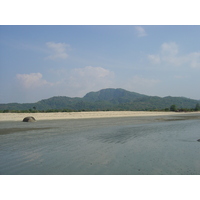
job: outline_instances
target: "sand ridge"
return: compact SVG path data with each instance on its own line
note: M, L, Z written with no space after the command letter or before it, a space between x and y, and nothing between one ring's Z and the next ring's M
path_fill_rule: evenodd
M121 117L128 117L147 116L157 116L176 115L183 114L185 113L179 112L166 112L148 111L93 111L89 112L65 112L45 113L0 113L0 121L22 121L25 117L29 116L33 116L37 121L40 120L49 120L68 119L81 119L98 118L102 118ZM187 112L187 113L184 114L194 114L200 113L200 112Z

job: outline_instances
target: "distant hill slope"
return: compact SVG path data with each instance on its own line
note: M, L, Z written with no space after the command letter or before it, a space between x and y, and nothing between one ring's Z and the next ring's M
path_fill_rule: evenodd
M44 110L54 109L79 110L149 110L162 109L169 108L173 103L179 108L189 108L187 109L195 108L196 104L200 102L200 101L182 97L165 97L163 98L155 96L149 96L133 92L128 91L123 89L114 89L110 88L108 89L103 89L99 91L95 92L90 92L86 94L83 98L73 98L62 96L54 97L47 99L42 100L35 103L28 103L22 104L14 103L4 104L0 104L0 111L7 110L27 110L31 109Z
M84 100L89 102L104 101L108 101L118 103L123 103L133 101L139 98L145 97L147 95L138 94L140 93L130 92L123 89L115 89L109 88L111 89L103 89L97 92L91 92L86 94L83 98Z

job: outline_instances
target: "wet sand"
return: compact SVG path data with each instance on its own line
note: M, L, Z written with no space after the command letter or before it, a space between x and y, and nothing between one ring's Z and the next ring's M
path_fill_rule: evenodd
M36 130L36 131L40 130L51 129L49 128L45 127L47 128L8 128L0 129L0 135L3 135L13 133L26 131L30 131L31 129L31 131Z
M18 121L5 121L0 122L0 155L1 159L0 164L0 174L5 175L162 175L196 175L200 174L199 144L198 140L199 138L200 122L199 124L200 114L191 113L193 114L183 114L156 116L114 117L106 118L74 119L44 120L39 120L34 123L23 123L22 120Z
M100 118L105 118L124 117L134 117L153 116L178 116L182 115L185 116L190 115L195 117L195 115L199 115L200 113L200 112L189 112L185 113L181 112L164 112L144 111L93 111L91 112L66 112L46 113L0 113L0 121L22 121L25 117L29 116L33 116L37 121L40 120L49 120L68 119L81 119Z
M61 123L66 120L74 121L73 128L79 126L79 123L90 121L90 127L92 123L98 124L103 127L106 126L119 124L123 125L132 124L143 124L160 122L169 121L194 120L200 120L200 112L184 113L170 113L156 112L129 112L131 113L123 112L112 112L112 116L110 113L92 112L86 114L89 115L83 115L86 113L74 113L70 116L65 113L35 113L38 117L37 119L38 123L32 123L31 122L27 128L26 123L21 123L23 118L22 114L30 114L28 113L19 113L21 114L12 113L3 114L4 116L3 120L0 120L0 135L2 135L19 132L28 131L33 131L33 130L37 131L47 129L51 129L49 126L45 127L41 126L41 123L45 122L58 125L60 121ZM11 120L7 117L12 117ZM14 114L14 118L13 115Z

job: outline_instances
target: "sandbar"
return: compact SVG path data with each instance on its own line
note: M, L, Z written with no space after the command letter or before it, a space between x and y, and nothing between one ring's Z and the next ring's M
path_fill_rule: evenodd
M45 113L0 113L0 121L22 121L25 117L29 116L33 116L37 121L42 120L49 120L68 119L81 119L100 118L105 118L124 117L134 117L153 116L165 116L172 115L170 116L185 115L199 115L200 113L200 112L189 112L185 113L181 112L170 112L150 111L91 111L89 112L65 112Z

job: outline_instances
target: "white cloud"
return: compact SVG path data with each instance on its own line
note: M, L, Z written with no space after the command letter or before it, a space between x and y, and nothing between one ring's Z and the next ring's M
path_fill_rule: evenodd
M193 68L200 68L200 52L194 52L192 53L188 55L187 54L187 59L190 63L190 67Z
M158 55L148 55L148 59L154 64L159 64L160 62L160 56Z
M151 63L156 64L160 64L164 65L169 64L173 67L176 66L181 66L185 65L190 67L193 68L200 68L200 52L193 52L189 54L183 55L179 55L179 49L178 45L174 42L169 42L171 43L163 43L161 46L161 51L157 54L153 55L153 54L147 56Z
M168 43L163 43L161 46L161 51L160 60L162 60L164 62L169 63L173 65L177 66L181 65L184 61L184 58L179 56L178 57L179 48L178 50L178 45L176 43L172 42Z
M97 90L108 87L111 87L113 83L114 74L113 72L101 67L97 67L87 66L83 68L77 68L72 70L70 74L70 76L68 82L71 88L75 88L74 89L77 93L80 96L86 94L87 92Z
M123 83L119 86L130 91L138 92L139 93L144 94L151 95L155 94L158 86L159 86L160 82L160 80L156 79L143 77L138 75L136 75L131 78L127 79L127 81Z
M114 85L114 79L115 77L114 72L111 71L102 67L99 67L87 66L85 67L72 69L70 70L67 68L55 69L49 71L54 75L54 79L60 80L54 84L56 92L60 95L74 97L80 97L91 91L95 91L99 90L103 88L113 87Z
M29 74L17 74L16 77L19 82L23 88L28 89L33 88L31 89L36 88L46 85L50 85L52 84L48 82L42 78L42 74L40 73L31 73Z
M88 77L96 79L103 78L110 75L111 72L108 70L101 67L97 67L87 66L83 68L78 68L74 69L74 73L80 77L85 77L90 78Z
M179 50L178 49L178 45L176 43L172 42L168 43L163 43L161 46L161 50L163 55L176 55L177 54Z
M49 59L53 59L51 60L60 59L66 59L68 56L67 52L67 48L71 47L67 44L63 43L61 43L47 42L46 44L48 48L52 51L52 54L49 56L45 58Z
M142 37L147 36L147 34L144 28L140 26L136 26L135 29L138 37Z

